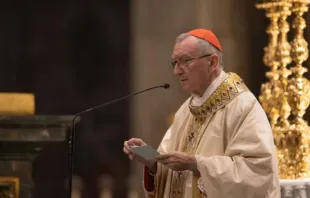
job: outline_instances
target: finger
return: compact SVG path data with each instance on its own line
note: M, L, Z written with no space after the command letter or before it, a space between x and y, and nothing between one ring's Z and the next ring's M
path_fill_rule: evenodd
M156 157L157 160L165 160L169 158L170 156L171 158L171 154L167 153L168 154L161 154Z
M131 145L135 145L140 146L145 145L145 144L142 139L136 138L130 138L132 139L128 140L128 144Z
M167 165L173 163L170 158L165 159L157 160L158 162L166 166Z
M130 160L132 160L137 156L135 155L137 154L130 152L129 156L128 154Z
M131 160L133 160L135 156L135 154L134 154L129 151L125 149L125 148L124 146L123 151L129 156L127 157Z
M130 148L126 142L124 144L124 148L128 151L130 151Z
M142 142L142 139L136 138L131 138L131 139L127 141L130 143L137 143Z
M134 157L136 155L134 153L124 147L123 150L128 156L129 156L129 155Z
M135 156L135 154L131 152L124 149L125 154L126 153L130 159L133 159ZM131 157L129 157L129 156L133 156Z
M161 163L165 166L169 167L170 165L170 163L166 161L164 161Z
M158 159L160 160L155 160L158 162L163 164L167 164L167 162L168 164L167 159Z
M130 147L134 146L134 144L129 142L130 141L125 141L124 144L125 147L129 149Z
M128 156L130 153L131 152L124 147L123 149L124 153L126 153Z
M128 156L130 160L133 160L135 157L135 155L130 155Z
M124 146L129 152L130 148L130 144L129 146L128 141L126 141L124 142Z

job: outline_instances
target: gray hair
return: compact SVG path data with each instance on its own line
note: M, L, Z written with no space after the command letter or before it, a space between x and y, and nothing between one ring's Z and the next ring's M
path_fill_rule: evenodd
M207 41L196 37L197 38L199 43L201 47L200 46L202 53L206 53L207 51L211 51L211 52L216 54L219 58L219 61L220 67L223 67L223 55L221 51L220 51L215 47ZM187 33L183 33L176 37L175 43L178 43L182 41L186 38L193 35L191 35Z

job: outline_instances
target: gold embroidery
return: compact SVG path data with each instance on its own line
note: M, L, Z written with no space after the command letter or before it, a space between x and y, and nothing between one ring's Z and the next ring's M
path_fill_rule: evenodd
M239 94L243 92L248 90L242 79L235 73L228 73L228 77L224 81L200 107L194 107L190 105L189 108L193 116L190 122L191 123L186 134L187 136L185 139L184 146L182 151L191 154L195 154L195 152L205 131L204 129L206 124L205 122L207 117L226 105L231 101ZM184 195L185 183L187 177L188 171L173 171L171 190L171 198L183 198Z
M227 104L237 95L244 91L247 91L248 89L241 78L236 74L234 73L228 73L228 76L223 82L212 94L207 100L204 104L199 107L195 107L190 105L190 110L193 115L197 117L206 117L217 111L219 109Z

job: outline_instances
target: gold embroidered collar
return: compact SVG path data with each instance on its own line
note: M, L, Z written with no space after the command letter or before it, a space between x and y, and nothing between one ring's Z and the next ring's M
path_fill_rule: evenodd
M192 104L193 96L190 100L189 107L191 113L196 117L206 117L217 111L219 109L226 105L231 101L238 95L243 92L248 90L247 86L245 85L243 81L237 74L233 73L228 73L227 77L221 84L211 95L201 106L197 107L198 106L194 106L190 105Z

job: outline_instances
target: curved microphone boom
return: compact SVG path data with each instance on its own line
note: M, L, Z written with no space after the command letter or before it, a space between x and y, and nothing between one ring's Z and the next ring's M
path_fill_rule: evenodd
M165 84L157 86L154 86L150 88L131 94L117 99L111 101L94 107L87 109L83 111L79 112L73 117L71 125L71 131L69 139L69 145L70 149L69 154L69 169L68 188L68 194L69 192L68 198L71 198L72 193L72 189L73 169L74 154L75 144L74 146L75 138L75 121L77 117L85 113L105 107L120 101L128 98L157 88L162 88L167 89L171 86L169 84L165 83Z

